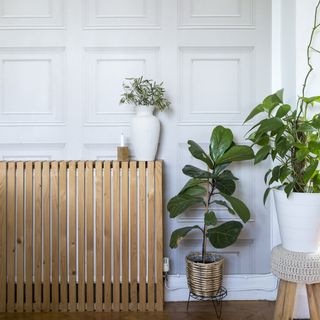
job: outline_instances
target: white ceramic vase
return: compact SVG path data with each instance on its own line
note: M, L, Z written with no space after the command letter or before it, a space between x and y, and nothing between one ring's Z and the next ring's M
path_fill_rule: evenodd
M160 134L160 122L158 118L153 115L154 107L152 106L136 106L136 115L132 118L131 125L131 139L134 153L136 160L151 161L155 159L158 147L159 140Z
M293 192L288 198L284 191L279 191L275 190L274 195L282 245L286 250L301 252L317 252L320 248L320 193L301 193Z

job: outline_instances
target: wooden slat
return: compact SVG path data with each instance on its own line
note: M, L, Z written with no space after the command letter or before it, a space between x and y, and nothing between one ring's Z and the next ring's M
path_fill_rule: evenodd
M7 241L6 236L7 238L7 214L6 210L7 200L6 201L7 193L7 184L6 180L7 170L7 166L6 162L0 162L0 312L6 312L6 303L7 285L6 287L7 279L7 255L6 251Z
M67 258L67 208L66 204L67 186L67 179L66 162L62 161L64 162L60 162L59 171L59 213L60 217L59 222L59 250L60 272L60 310L64 312L67 311Z
M128 294L129 288L129 222L128 209L129 211L128 204L129 199L128 172L128 162L122 162L122 192L121 196L122 202L122 303L121 308L124 312L129 310L129 292Z
M49 162L45 161L47 162L43 162L42 179L43 186L42 187L42 199L43 203L42 207L43 213L43 242L44 240L43 249L43 300L42 311L50 311L50 185L49 166Z
M286 286L286 290L284 302L283 311L283 319L293 319L293 314L294 310L295 300L296 293L297 283L289 282L287 282Z
M139 311L146 311L146 163L141 161L139 164L139 255L140 261L139 265L140 269L139 276Z
M17 165L17 178L16 176L17 184L16 190L17 194L17 198L16 202L17 206L17 235L16 239L17 261L17 291L16 295L17 303L17 312L23 312L24 304L24 162L18 162Z
M149 161L148 164L148 198L147 196L148 202L148 311L154 311L154 306L155 308L154 301L155 297L154 296L154 272L155 272L154 268L155 252L154 248L155 242L155 228L154 224L155 220L155 201L154 178L154 161Z
M78 311L85 311L85 280L84 282L85 276L85 202L84 204L85 198L85 176L84 161L80 161L78 164L78 179L77 183L78 195Z
M25 307L25 312L32 312L32 304L33 268L33 173L32 162L26 162L26 181L25 185L26 191L25 189L26 207L26 225L25 227L26 255L25 259L26 263L26 283L25 300L26 298Z
M76 164L73 160L69 164L69 194L68 198L69 202L68 201L69 207L69 310L73 312L76 311Z
M115 161L113 164L113 253L114 257L113 278L113 311L119 311L120 309L120 250L120 169L119 162Z
M156 211L155 215L156 215L155 221L156 229L156 311L163 311L163 196L162 191L163 179L163 175L162 171L163 163L162 161L155 161L155 189L156 187L155 196L155 206Z
M138 306L137 305L137 295L138 297L137 288L137 263L138 259L137 254L137 245L138 241L137 236L137 164L133 160L130 164L130 281L130 291L131 301L130 310L137 311Z
M94 309L94 248L94 226L93 203L93 165L92 161L86 161L86 187L85 191L86 203L86 214L87 236L87 311L93 311Z
M52 199L52 310L56 312L59 310L59 192L59 185L58 172L59 174L58 162L54 161L51 165L51 177Z
M103 291L102 286L103 254L103 237L102 230L103 232L102 207L103 196L102 183L102 162L97 160L96 164L96 224L96 311L101 312L103 309L103 302L102 297Z
M35 173L34 171L35 179L35 231L35 262L34 271L35 275L34 296L34 311L41 311L41 305L42 301L41 296L42 260L42 207L41 194L42 190L41 171L42 166L41 162L35 162Z
M7 213L7 270L8 284L7 307L7 312L14 312L15 302L15 194L16 190L15 181L15 162L9 162L8 167L8 178Z
M316 320L320 319L319 307L317 303L316 294L315 289L314 291L315 285L311 284L307 284L306 286L307 292L309 309L310 313L310 319L312 320Z
M111 305L112 307L111 300L111 170L110 161L104 161L104 177L103 181L104 185L104 254L105 258L104 265L104 311L111 311Z

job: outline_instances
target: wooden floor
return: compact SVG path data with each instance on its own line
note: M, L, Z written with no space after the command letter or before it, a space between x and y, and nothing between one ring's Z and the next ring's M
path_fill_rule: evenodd
M152 313L148 312L143 313L141 312L99 313L95 312L77 313L10 313L0 313L0 320L4 319L15 320L85 320L154 320L208 320L212 320L216 319L213 307L211 303L203 302L194 302L190 303L189 312L186 312L186 303L182 302L178 302L176 303L166 303L164 312L156 312ZM274 302L262 301L228 301L223 303L223 320L273 320Z

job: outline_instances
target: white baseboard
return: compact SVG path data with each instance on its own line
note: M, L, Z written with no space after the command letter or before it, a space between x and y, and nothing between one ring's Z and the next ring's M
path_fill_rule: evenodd
M228 294L225 300L267 300L274 301L276 298L278 280L271 274L257 275L259 274L245 274L243 275L228 275L224 276L224 287L226 287ZM186 277L185 275L169 275L167 285L165 289L165 301L187 301L189 293Z

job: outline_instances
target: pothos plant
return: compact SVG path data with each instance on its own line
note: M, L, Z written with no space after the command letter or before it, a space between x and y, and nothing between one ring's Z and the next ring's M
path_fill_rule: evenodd
M123 88L124 92L121 96L120 104L131 104L135 106L154 106L156 110L162 111L170 107L170 103L165 96L165 90L163 86L163 82L159 83L159 84L152 80L148 79L144 79L142 76L138 78L128 78L126 79L128 82L123 83Z
M244 203L233 195L236 189L236 180L238 180L228 168L231 163L251 159L255 156L250 146L242 145L236 145L233 139L232 131L222 126L218 126L213 129L210 141L208 155L195 141L188 140L189 150L193 157L203 162L207 166L207 171L191 165L187 165L182 169L183 173L191 178L177 195L170 199L167 206L171 218L175 218L187 210L191 207L196 206L203 208L203 226L196 225L180 228L174 231L171 236L170 243L170 248L177 248L179 241L185 237L192 230L197 230L202 233L202 262L206 263L207 238L215 248L224 248L234 243L238 237L244 225L239 221L230 221L223 223L219 223L215 212L211 205L214 205L226 208L231 215L239 217L244 224L250 219L250 211Z
M314 23L307 51L307 56L309 69L304 81L302 89L302 95L298 98L296 106L291 106L283 101L283 89L267 97L257 106L253 109L245 121L247 122L258 115L262 114L261 120L252 127L249 132L247 138L260 148L255 155L255 165L269 157L275 162L275 166L267 171L265 175L265 182L268 186L264 194L264 203L272 189L283 189L289 198L290 192L312 193L316 193L320 192L320 172L318 168L320 157L320 114L314 112L314 108L315 104L320 102L320 96L306 97L305 93L309 77L313 69L311 62L311 51L320 53L320 51L313 47L314 38L317 30L320 26L317 20L318 12L320 5L320 0L316 6Z

